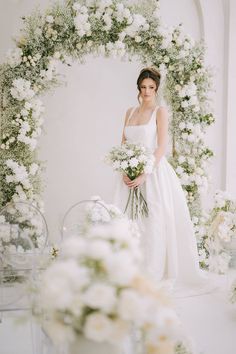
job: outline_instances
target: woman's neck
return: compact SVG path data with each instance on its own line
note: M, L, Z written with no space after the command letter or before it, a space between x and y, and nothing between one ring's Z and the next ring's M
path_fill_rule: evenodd
M156 102L154 101L150 102L142 102L139 107L141 110L152 109L154 109L156 105Z

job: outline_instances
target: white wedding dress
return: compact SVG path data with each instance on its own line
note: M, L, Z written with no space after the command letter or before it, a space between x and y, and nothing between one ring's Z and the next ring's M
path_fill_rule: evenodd
M141 233L141 246L144 256L144 263L145 269L152 278L158 282L161 280L170 280L174 285L175 289L187 287L192 289L194 288L199 290L205 288L206 280L199 267L199 260L196 241L188 207L185 196L178 177L172 167L167 160L163 155L153 174L148 175L145 182L141 187L149 208L149 216L137 220ZM157 146L157 135L156 112L159 107L156 107L148 123L141 125L126 125L124 133L127 141L143 144L154 152ZM114 198L113 202L124 211L129 192L128 187L124 184L121 174L117 174L117 178ZM128 119L128 123L134 111L135 106Z

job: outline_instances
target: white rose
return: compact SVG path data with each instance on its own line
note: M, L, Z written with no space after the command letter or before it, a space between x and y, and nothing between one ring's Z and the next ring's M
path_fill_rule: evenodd
M188 157L187 160L189 165L190 165L194 166L195 164L195 159L191 157Z
M125 320L132 321L133 321L137 324L139 324L143 322L146 317L147 309L148 309L148 305L147 301L144 296L139 295L138 293L133 290L127 289L129 290L124 290L121 292L119 301L118 306L118 312L121 318Z
M111 320L106 316L100 313L95 313L87 316L84 327L84 333L87 338L95 341L100 342L106 341L109 337L111 333L113 324Z
M181 107L183 108L187 108L189 105L188 101L185 100L181 102Z
M176 172L180 175L182 174L184 170L183 169L181 166L179 166L176 168Z
M105 267L111 282L112 282L119 285L124 285L122 286L128 285L135 275L137 271L136 265L135 265L131 256L130 252L124 251L120 251L108 258L104 263L105 263Z
M171 59L167 56L163 56L165 57L163 58L165 63L168 63L170 60Z
M116 240L120 242L125 242L130 239L131 235L130 234L130 222L128 219L122 218L123 219L113 220L107 227L107 231L110 236L110 239Z
M137 35L136 37L135 35L135 42L140 43L142 39L141 36Z
M45 331L55 344L64 344L70 342L75 339L73 328L70 326L66 325L60 321L60 322L54 318L50 318L50 321L44 321L43 327Z
M141 154L138 158L139 161L142 162L146 162L147 160L147 156L143 154Z
M181 155L181 156L178 157L178 160L180 164L184 163L186 159L185 158L185 157Z
M194 128L194 124L191 122L187 122L186 125L187 129L192 130Z
M126 321L125 321L118 319L114 321L112 326L110 335L108 339L109 342L116 345L120 345L120 343L124 341L127 336L130 332L131 328L130 329L130 324Z
M114 161L113 164L113 168L116 170L120 168L120 161Z
M0 224L0 235L1 239L5 242L9 242L10 241L11 231L11 225L9 224Z
M200 111L200 107L196 105L193 109L194 112L199 112Z
M29 171L30 174L34 176L36 173L39 167L36 163L32 163L34 164L31 164Z
M102 260L107 258L111 255L112 251L110 244L106 241L102 240L94 240L89 243L89 246L87 252L87 256L92 258L95 259L102 259Z
M79 11L81 7L81 4L76 2L75 2L72 7L75 11Z
M92 284L83 294L82 297L82 301L88 306L94 309L99 309L107 313L111 312L113 310L116 303L116 292L115 288L105 284L99 283Z
M126 169L128 166L128 162L126 161L122 161L120 165L120 166L122 169Z
M183 130L187 127L186 126L185 122L180 122L179 127L182 131Z
M130 149L126 151L127 156L129 156L129 157L133 155L134 154L133 150Z
M198 99L197 96L192 96L189 101L190 106L191 105L194 105L198 103Z
M195 140L195 135L193 134L189 134L187 138L188 141L190 142L194 142Z
M119 40L123 41L126 36L126 32L122 31L123 32L119 33Z
M134 157L130 159L129 164L131 167L137 167L139 163L138 159Z
M189 53L184 50L180 50L179 55L178 53L178 58L181 58L179 59L184 58L188 55L188 54Z
M195 181L198 186L202 185L202 178L198 175L196 175L194 179L195 179Z
M199 167L196 168L196 173L200 174L198 175L203 175L204 173L203 169Z
M46 17L46 22L51 24L52 22L53 24L54 20L53 16L49 15Z
M189 182L189 178L188 174L184 173L181 175L181 184L186 185L188 185L190 181Z
M42 277L41 298L43 305L51 309L65 309L69 307L71 303L74 299L75 294L82 288L87 285L89 281L87 269L83 268L77 264L76 260L70 259L54 263L46 270Z
M22 57L23 53L22 49L18 48L16 48L12 50L9 50L7 54L7 59L6 57L8 64L12 67L14 67L18 65L22 62Z

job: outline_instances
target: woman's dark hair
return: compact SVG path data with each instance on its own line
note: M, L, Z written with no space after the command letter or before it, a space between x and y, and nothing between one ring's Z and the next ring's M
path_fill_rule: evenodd
M159 72L159 71L152 67L147 67L143 69L142 69L137 80L137 87L139 91L138 98L139 101L141 89L141 84L143 80L147 78L151 78L156 84L156 93L160 84L161 75Z

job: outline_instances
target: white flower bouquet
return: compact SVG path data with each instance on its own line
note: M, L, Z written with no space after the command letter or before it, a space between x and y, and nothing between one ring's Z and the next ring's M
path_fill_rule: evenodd
M34 306L34 312L41 320L42 325L55 344L70 343L82 335L88 339L100 343L106 342L115 345L121 345L134 326L143 333L146 352L150 353L163 347L174 348L175 339L178 321L175 313L170 306L166 296L161 289L156 289L153 284L144 278L141 274L138 267L141 257L137 238L133 228L133 222L123 218L118 218L108 223L92 224L84 235L70 237L61 245L61 256L56 259L43 274L39 288L39 297L37 302ZM161 349L158 353L162 353Z
M115 171L119 171L128 176L132 180L144 173L149 174L153 172L155 159L153 153L145 147L139 144L129 143L131 142L127 142L118 147L113 147L107 156L106 155L105 161L112 166ZM146 201L143 195L140 187L130 189L128 198L124 212L128 211L128 207L130 207L130 215L131 219L137 219L140 215L147 217L148 215L148 206Z

